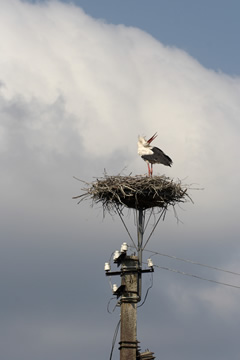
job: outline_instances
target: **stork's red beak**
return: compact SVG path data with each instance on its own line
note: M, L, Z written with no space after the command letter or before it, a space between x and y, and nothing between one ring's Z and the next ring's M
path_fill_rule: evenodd
M157 136L157 133L156 133L148 140L147 141L149 145Z

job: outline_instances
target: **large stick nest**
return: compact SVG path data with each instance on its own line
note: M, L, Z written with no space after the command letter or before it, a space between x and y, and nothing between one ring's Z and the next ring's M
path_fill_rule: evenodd
M117 209L120 210L124 207L135 209L146 209L155 207L166 210L169 205L175 206L174 205L185 202L190 198L187 192L187 188L182 186L180 180L179 182L175 182L165 176L156 176L152 177L140 176L109 176L105 174L104 176L91 183L82 182L87 186L80 190L85 192L81 195L73 197L73 199L80 198L79 203L85 199L91 199L95 203L102 203L103 209L110 212Z

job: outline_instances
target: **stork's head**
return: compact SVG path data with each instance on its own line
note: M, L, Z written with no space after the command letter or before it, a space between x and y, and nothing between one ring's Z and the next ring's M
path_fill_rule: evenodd
M157 137L157 133L156 133L148 140L146 140L145 137L139 136L138 139L138 154L140 155L144 155L142 154L147 153L146 151L147 149L151 149L152 148L151 145L150 145L153 140Z
M140 146L149 147L152 141L157 137L157 133L156 133L148 140L145 139L147 138L139 136L138 139L138 143Z

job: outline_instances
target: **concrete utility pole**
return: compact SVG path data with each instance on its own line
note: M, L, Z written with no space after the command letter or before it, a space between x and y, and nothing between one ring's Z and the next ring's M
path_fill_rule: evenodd
M138 291L138 257L134 256L126 256L122 262L122 278L121 285L123 290L121 300L121 316L120 345L120 360L136 360L137 350L137 313Z

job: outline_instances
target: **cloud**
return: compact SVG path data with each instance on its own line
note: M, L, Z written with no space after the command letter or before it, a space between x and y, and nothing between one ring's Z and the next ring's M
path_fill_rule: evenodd
M37 345L27 352L21 347L21 357L27 360L39 353L39 357L64 358L64 353L74 343L74 355L79 352L77 341L64 335L75 333L77 325L74 317L81 309L81 321L100 332L103 339L109 339L108 325L113 323L104 313L106 298L111 295L107 286L103 288L102 264L127 235L118 219L107 217L102 221L102 208L92 209L86 203L77 207L70 198L80 192L81 183L73 180L72 175L88 181L101 176L105 167L110 175L121 172L137 174L146 172L146 165L137 155L136 144L139 133L150 137L157 130L159 135L154 143L173 158L174 165L171 169L155 166L155 174L164 174L205 190L191 191L194 203L177 210L184 225L177 225L172 212L168 214L165 222L160 225L151 242L151 248L204 262L230 268L239 262L238 238L239 234L238 208L239 160L240 79L206 69L184 51L173 47L164 46L154 38L139 29L120 25L116 26L91 18L76 6L55 1L32 4L15 0L1 1L0 26L0 154L2 171L0 180L2 213L1 268L5 275L4 294L10 294L12 301L3 300L6 312L5 325L13 333L12 344L17 340L21 327L24 345L40 332L41 343L48 356ZM176 287L176 277L165 276L165 293L162 298L166 312L164 322L169 335L175 325L173 318L168 322L173 306L178 320L190 332L191 319L187 315L188 308L196 321L200 318L200 309L208 312L215 307L212 315L213 323L221 312L224 319L238 309L236 292L225 293L219 286L210 290L202 285L193 297L190 292L195 282L180 281ZM148 315L155 330L161 326L161 320L150 311ZM178 327L173 337L177 343L186 345ZM53 351L57 345L65 337L64 352ZM134 234L133 217L128 214L125 219ZM205 325L202 321L200 331L191 337L194 344ZM98 324L92 324L88 314L94 313L98 320ZM19 360L16 343L11 358ZM89 340L89 332L82 336L84 346ZM233 332L238 317L229 327ZM103 333L99 324L107 325ZM91 354L97 356L99 346ZM154 307L160 295L157 291ZM104 351L109 351L105 340ZM89 349L84 347L85 358ZM30 336L29 329L35 329Z

